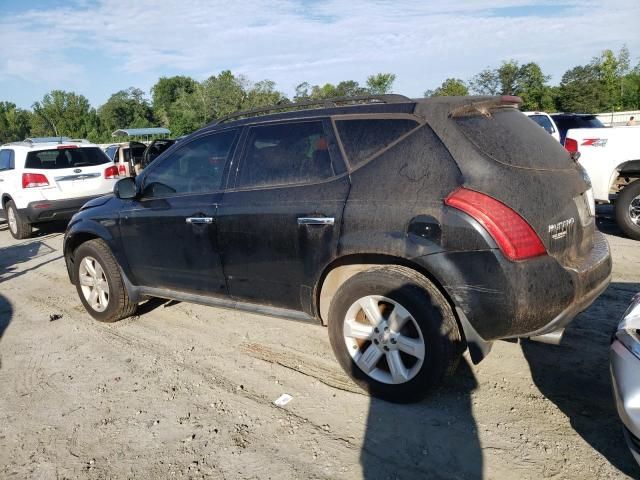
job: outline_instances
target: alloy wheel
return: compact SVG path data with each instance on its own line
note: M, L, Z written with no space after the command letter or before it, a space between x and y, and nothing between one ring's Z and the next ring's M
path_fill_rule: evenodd
M17 234L17 221L15 212L13 208L8 208L7 211L7 219L10 231L14 234Z
M349 308L344 319L343 330L344 340L348 351L356 365L371 378L385 384L399 384L408 382L419 373L425 358L425 342L418 324L409 311L398 302L383 296L371 295L359 299Z
M640 227L640 194L630 201L629 208L629 216L632 222L636 225Z
M82 260L79 267L78 278L84 298L91 308L98 312L102 312L107 308L109 301L109 285L104 270L98 261L94 258L90 256L86 256Z

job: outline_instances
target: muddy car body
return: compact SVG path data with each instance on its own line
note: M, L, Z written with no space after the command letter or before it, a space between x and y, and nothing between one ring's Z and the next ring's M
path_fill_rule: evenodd
M185 300L321 322L329 327L329 337L339 362L358 384L375 395L395 401L410 401L423 395L446 374L454 370L461 353L468 347L475 362L484 358L493 340L518 337L552 338L605 289L610 279L611 263L607 242L597 230L587 200L588 184L568 153L552 138L517 110L517 97L471 97L412 100L398 95L363 100L260 116L255 112L214 123L186 138L157 159L135 179L120 180L113 196L90 202L73 218L65 235L65 256L70 276L88 312L100 321L113 321L133 313L138 302L149 296ZM205 153L193 154L205 144Z

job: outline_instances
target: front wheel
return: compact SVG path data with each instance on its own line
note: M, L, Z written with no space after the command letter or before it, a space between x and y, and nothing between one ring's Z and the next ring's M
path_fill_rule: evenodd
M463 341L452 309L440 291L425 277L408 268L397 266L383 266L354 275L339 288L331 303L328 322L331 345L340 364L349 376L362 388L374 396L398 403L412 402L424 397L433 388L439 384L444 376L454 372L463 349Z
M74 270L77 292L86 310L94 319L104 322L114 322L132 315L135 311L137 305L130 300L116 261L108 247L103 240L95 239L82 244L76 249L74 257Z
M631 238L636 240L640 240L640 180L637 180L625 186L619 195L615 205L616 221L625 234Z

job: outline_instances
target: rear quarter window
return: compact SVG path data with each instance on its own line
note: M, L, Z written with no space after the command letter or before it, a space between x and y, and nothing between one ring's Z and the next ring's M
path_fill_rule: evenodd
M356 168L374 155L383 150L391 144L420 125L417 121L409 119L351 119L347 120L336 120L336 126L344 149L351 167Z
M60 169L84 167L99 165L112 162L99 147L86 147L84 148L65 148L35 151L29 152L26 159L25 168L32 169Z

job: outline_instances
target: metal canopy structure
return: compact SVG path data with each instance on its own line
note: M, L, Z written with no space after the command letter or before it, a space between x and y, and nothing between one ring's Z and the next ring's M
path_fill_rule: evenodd
M112 135L113 137L124 136L130 136L134 137L143 136L148 136L146 137L161 135L168 135L171 133L169 129L161 127L153 127L151 128L137 128L119 129L113 132Z

